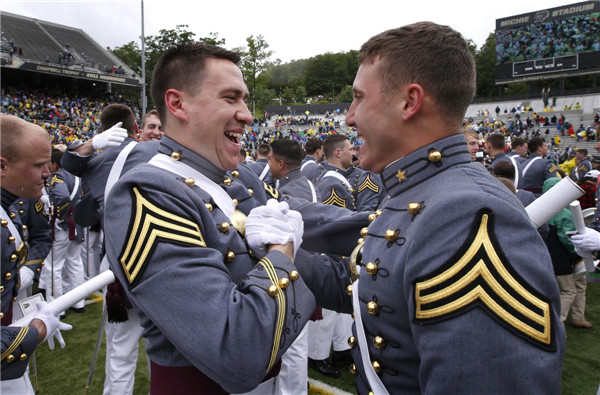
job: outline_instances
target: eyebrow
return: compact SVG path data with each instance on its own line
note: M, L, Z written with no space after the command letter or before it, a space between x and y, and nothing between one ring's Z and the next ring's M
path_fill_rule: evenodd
M222 94L233 93L234 95L239 97L240 96L246 98L249 96L249 92L248 94L247 92L237 88L227 88L222 91Z

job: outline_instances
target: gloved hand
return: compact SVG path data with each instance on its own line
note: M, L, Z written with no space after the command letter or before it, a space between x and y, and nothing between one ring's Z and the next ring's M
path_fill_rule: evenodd
M43 204L45 205L49 205L50 203L49 196L47 195L42 195L40 199Z
M570 239L579 255L582 256L579 252L583 253L586 252L590 252L600 250L600 233L590 228L586 228L585 232L580 234L579 233L572 236Z
M54 336L58 341L62 349L66 346L60 330L71 330L72 326L68 324L60 322L59 317L53 314L46 301L37 303L38 312L33 315L32 319L38 319L44 322L46 329L46 336L43 341L48 341L49 349L54 350Z
M34 274L33 270L25 266L24 266L19 270L20 282L21 283L20 287L24 289L24 288L32 285L33 284Z
M109 146L117 146L121 144L127 137L127 129L121 128L122 122L119 122L109 129L101 133L94 136L92 140L92 145L95 150L100 150L105 148Z
M273 244L285 244L289 242L293 242L294 256L302 241L303 229L303 224L301 216L297 211L289 210L289 204L270 199L265 206L258 207L252 210L248 216L245 227L245 235L249 246L257 257L261 258L265 256L267 252L267 246Z

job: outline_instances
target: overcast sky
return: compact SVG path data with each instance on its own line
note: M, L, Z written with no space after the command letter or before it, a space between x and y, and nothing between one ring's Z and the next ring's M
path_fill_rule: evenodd
M199 37L206 37L213 31L226 40L225 46L229 49L246 45L245 37L263 35L273 53L272 61L278 58L284 62L311 57L323 53L356 50L371 36L388 29L423 20L449 25L474 41L479 48L495 27L495 19L579 2L560 0L509 0L489 2L470 0L440 1L362 0L301 0L297 1L277 0L224 0L144 0L145 35L156 35L160 29L172 29L177 25L185 24ZM132 41L139 41L141 34L141 1L51 1L1 0L0 10L82 29L103 46L116 47Z

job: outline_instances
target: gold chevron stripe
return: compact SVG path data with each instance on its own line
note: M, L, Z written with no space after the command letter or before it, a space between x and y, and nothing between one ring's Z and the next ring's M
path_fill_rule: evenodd
M546 345L551 344L551 320L549 303L538 298L526 289L527 284L523 285L511 275L496 252L488 233L488 214L483 214L478 231L470 246L462 257L446 271L430 279L416 283L415 291L416 303L416 318L423 320L439 318L457 311L479 300L488 307L491 312L513 328L529 337ZM434 303L457 294L479 278L483 279L493 291L491 295L483 288L479 284L466 294L443 305L431 308L424 308L423 305ZM499 283L490 270L488 264L491 264L514 293L540 310L541 314L526 306ZM540 331L507 310L496 301L502 300L521 315L540 325L544 329ZM467 273L457 279L453 278L469 264L473 264L474 255L483 248L489 261L480 258ZM430 294L422 296L425 291L449 280L453 280L450 284Z
M35 204L34 207L36 211L38 213L43 211L44 207L44 205L42 201L38 199Z
M24 265L27 266L38 264L43 262L44 260L44 258L40 258L42 259L31 260L26 262Z
M338 195L336 194L335 189L334 187L331 187L331 195L325 200L321 203L328 205L332 205L339 206L339 207L346 208L346 204L345 200Z
M286 311L286 306L285 297L281 289L278 284L278 277L271 261L265 257L258 262L263 266L273 285L274 285L278 288L278 292L276 296L278 307L278 313L276 325L276 329L274 337L270 360L266 371L269 372L274 364L279 350L281 337L285 320Z
M29 326L25 326L20 328L20 330L14 340L11 344L0 357L0 360L3 360L15 350L22 342L26 336L29 330Z
M370 174L368 172L367 176L363 182L359 185L358 190L359 193L366 189L368 189L374 192L375 193L379 193L379 186L372 181L370 177Z
M279 191L264 182L263 181L263 186L266 191L272 198L277 199L279 198Z
M64 183L64 180L60 179L56 174L51 178L50 183L51 188L55 183Z
M177 216L162 209L153 204L145 198L135 186L133 190L135 197L135 214L128 238L124 245L125 249L121 254L120 261L128 280L132 283L150 258L150 253L159 238L175 241L197 246L206 247L203 237L197 224L185 218ZM158 218L158 216L163 217L167 219Z

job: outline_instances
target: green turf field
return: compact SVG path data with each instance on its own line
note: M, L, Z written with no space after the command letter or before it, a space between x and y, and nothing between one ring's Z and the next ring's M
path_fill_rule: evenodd
M86 306L85 314L68 313L64 321L74 326L74 330L64 334L67 348L50 351L45 344L39 347L36 354L38 370L37 378L39 394L83 394L101 317L101 303L97 303ZM563 371L563 383L562 394L567 395L595 395L600 383L600 345L600 283L588 283L586 317L594 325L592 329L573 329L567 321L567 351ZM310 368L309 375L313 378L351 393L355 392L354 379L347 369L342 369L342 377L338 379L325 378ZM146 395L149 391L149 378L145 354L142 347L136 373L135 394ZM104 380L104 347L100 353L91 385L88 394L101 394ZM324 393L312 388L310 394L319 394ZM33 375L31 371L31 377L33 382Z

